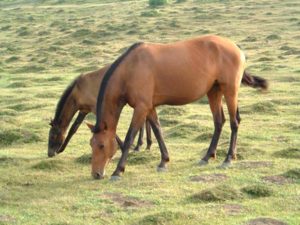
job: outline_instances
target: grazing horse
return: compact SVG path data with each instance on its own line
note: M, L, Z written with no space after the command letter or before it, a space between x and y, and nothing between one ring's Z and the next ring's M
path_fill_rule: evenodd
M216 157L216 149L225 119L222 104L222 96L224 96L227 105L230 118L231 134L229 149L223 165L224 167L229 166L232 160L236 158L236 149L237 135L240 118L238 110L238 90L241 83L256 88L267 89L267 83L265 79L251 75L245 71L245 57L242 51L230 40L215 35L207 35L192 39L169 44L139 43L133 45L111 65L104 76L99 92L97 103L96 122L95 126L88 124L93 133L90 143L92 150L92 176L96 179L103 178L106 166L116 152L115 139L117 123L124 105L129 104L134 110L131 123L125 139L120 160L111 178L118 179L125 169L129 148L136 134L147 118L158 141L161 154L161 161L158 166L158 170L164 170L169 159L169 155L162 136L155 107L162 105L182 105L190 103L199 99L207 94L214 122L215 130L206 155L201 159L200 164L207 164L210 157Z
M50 123L51 127L49 132L48 149L48 156L53 157L57 153L63 152L74 133L75 133L87 114L91 112L96 113L96 103L99 87L104 75L108 68L108 66L103 68L96 71L81 75L74 80L66 89L62 95L57 105L56 111L54 119ZM147 149L151 149L150 148L152 142L151 137L151 132L149 123L146 123L147 141ZM137 144L134 150L138 151L143 143L144 126L142 126ZM77 111L79 111L78 115L76 119L70 129L66 138L65 137L66 132L69 125L72 119ZM122 141L116 136L119 145L122 146Z

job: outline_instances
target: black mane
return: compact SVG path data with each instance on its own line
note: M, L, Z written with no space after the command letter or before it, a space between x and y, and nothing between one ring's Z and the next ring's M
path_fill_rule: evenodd
M65 90L62 95L58 103L57 104L55 115L54 119L53 120L54 124L60 124L59 118L62 112L64 106L67 99L71 93L73 89L77 82L77 78L78 79L77 77Z
M140 42L133 44L130 48L129 47L125 53L124 53L116 60L114 62L106 72L103 78L99 91L97 99L96 114L96 124L93 130L93 133L97 133L100 131L101 115L102 106L105 92L105 90L108 84L108 82L113 73L119 65L130 52L142 44L144 44L141 42Z

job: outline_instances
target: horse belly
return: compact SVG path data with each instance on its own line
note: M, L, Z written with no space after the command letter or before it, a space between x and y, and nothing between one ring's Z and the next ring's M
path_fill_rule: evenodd
M190 80L188 79L177 79L173 80L170 78L165 82L161 83L156 89L154 96L154 105L161 105L165 104L172 105L182 105L190 103L195 101L199 99L205 95L209 90L214 83L206 79L201 80L195 79Z

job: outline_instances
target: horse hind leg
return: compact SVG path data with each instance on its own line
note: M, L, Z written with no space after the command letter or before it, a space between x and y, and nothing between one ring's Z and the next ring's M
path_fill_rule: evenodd
M149 150L150 150L152 144L151 131L151 126L149 121L147 119L145 123L142 127L141 127L139 135L137 144L135 148L134 149L135 151L139 151L141 146L143 145L143 139L145 127L146 127L146 135L147 145L146 149Z
M140 129L137 143L135 149L134 147L134 151L139 151L141 146L143 145L143 140L144 130L144 126L146 125L143 125Z
M238 103L237 99L238 93L238 88L234 88L229 91L225 92L224 95L228 109L229 114L230 118L231 135L229 149L226 157L221 167L225 168L231 165L231 163L232 159L236 159L236 147L238 130L239 124L241 120L240 117L238 107Z
M208 164L208 160L211 158L216 158L216 149L218 144L219 138L221 134L222 128L225 122L225 118L223 109L222 104L222 96L223 94L219 86L220 85L215 85L207 94L211 111L213 116L214 124L214 132L210 145L206 154L200 161L199 163L200 165L204 165Z
M160 151L161 153L161 161L157 168L158 173L159 172L166 171L167 167L166 168L168 161L169 163L169 156L168 151L164 142L160 124L155 109L153 109L148 115L147 119L149 122L151 126L155 136L158 142Z
M147 119L145 124L146 128L146 135L147 145L146 149L149 150L150 150L152 143L151 130L151 126L149 121Z

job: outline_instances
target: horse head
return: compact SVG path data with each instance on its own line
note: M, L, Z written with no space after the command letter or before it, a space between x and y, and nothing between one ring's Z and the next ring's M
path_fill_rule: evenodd
M48 157L52 157L56 154L63 143L65 139L64 134L64 133L60 127L58 122L57 121L51 120L49 124L50 126L49 136L48 141Z
M92 150L92 173L91 171L92 176L96 179L103 179L105 174L105 168L108 164L116 152L117 150L117 145L115 137L112 132L106 129L102 129L98 132L94 132L94 127L92 124L86 123L93 133L93 135L90 141L90 143Z

